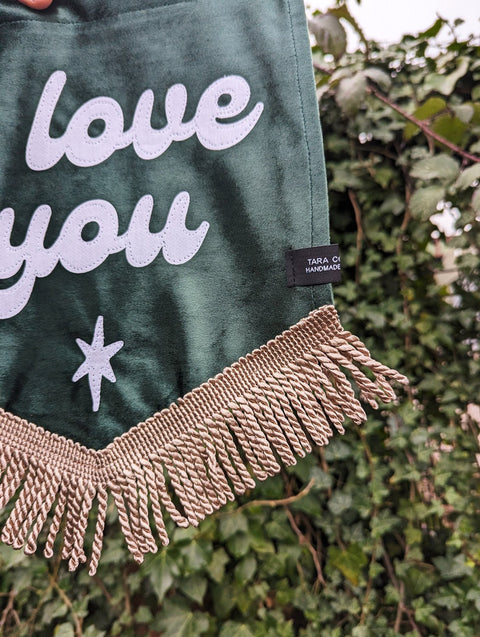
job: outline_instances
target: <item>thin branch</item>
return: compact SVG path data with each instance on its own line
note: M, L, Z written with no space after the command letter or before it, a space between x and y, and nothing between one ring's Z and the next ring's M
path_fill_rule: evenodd
M382 548L383 556L383 560L387 570L387 572L394 587L399 595L399 602L397 608L397 613L395 625L400 624L402 615L406 612L410 624L413 630L417 632L418 635L423 635L414 619L414 612L406 606L404 601L405 595L404 583L400 581L396 578L393 566L389 556L381 539L379 543Z
M92 578L102 591L109 604L112 604L113 600L111 595L107 589L102 579L96 574Z
M399 589L399 585L389 556L382 541L380 539L380 544L382 548L383 555L382 556L389 576L393 584L394 588L398 591Z
M387 148L383 147L376 143L371 143L367 142L361 145L361 150L367 153L378 155L385 157L394 161L398 160L398 155L392 152Z
M368 87L368 92L397 112L403 117L418 127L428 137L433 139L469 161L475 163L480 163L480 157L466 151L435 132L424 122L411 115L395 103L385 96L374 86L371 83Z
M13 589L8 593L8 602L2 614L0 621L0 634L3 634L3 629L6 623L11 612L13 612L14 608L15 599L17 595L17 591Z
M403 616L405 609L404 603L405 593L405 588L404 583L402 580L400 583L399 595L399 599L394 627L394 632L399 633Z
M369 568L369 577L363 602L361 616L360 621L360 625L364 624L366 620L369 599L373 586L373 577L371 574L371 570L376 560L376 555L378 544L378 540L373 546L371 558ZM376 518L376 507L374 511Z
M131 616L131 605L130 592L128 583L127 570L128 569L124 568L122 574L123 585L125 596L125 612L130 618Z
M473 163L480 163L480 157L462 149L457 145L438 134L434 131L423 121L418 119L407 112L380 92L371 82L367 88L368 92L397 112L403 117L418 127L429 139L433 139L461 156L465 159ZM313 67L320 72L329 76L333 75L333 70L324 67L313 61Z
M405 183L405 210L396 244L396 253L398 260L402 253L404 238L409 224L412 217L411 213L410 204L412 193L409 175L404 166L403 168ZM403 302L403 311L408 326L410 326L411 316L407 292L408 286L408 277L406 272L398 266L398 272ZM409 352L412 345L411 328L409 327L405 334L405 351ZM408 388L408 394L412 399L411 388Z
M323 447L319 447L318 450L318 457L319 455L322 470L325 474L329 474L330 470L327 462L325 458L325 452ZM327 489L327 495L329 499L332 495L332 488L330 485Z
M304 489L297 494L289 497L277 500L254 500L243 505L237 508L234 512L239 512L245 509L257 506L265 506L272 507L285 506L293 503L301 499L307 495L311 490L315 483L315 479L313 477L309 482ZM231 511L224 513L227 515L231 515ZM219 517L223 514L220 512Z
M352 206L354 210L357 230L356 247L355 277L355 281L358 285L360 282L360 274L361 254L365 235L362 222L362 212L356 194L352 189L348 189L348 195Z
M332 76L331 75L333 74L333 70L323 67L317 63L318 62L313 61L313 67L320 72L326 75Z
M60 586L57 581L50 575L50 583L52 588L58 593L62 600L70 611L75 625L75 637L82 637L83 634L82 627L83 620L74 610L72 602L65 592Z
M323 572L319 557L317 552L307 537L301 531L296 523L293 515L289 509L285 506L285 510L291 526L295 533L299 539L299 544L307 547L312 557L315 567L317 574L317 583L320 582L324 586L326 586L326 582L323 575Z
M38 603L32 611L27 621L28 633L31 637L35 634L36 618L49 594L54 589L53 582L57 581L59 571L61 562L61 556L64 539L63 531L62 534L62 544L53 563L48 567L52 569L48 577L48 584L43 591L38 591ZM62 530L65 528L65 519L62 523Z

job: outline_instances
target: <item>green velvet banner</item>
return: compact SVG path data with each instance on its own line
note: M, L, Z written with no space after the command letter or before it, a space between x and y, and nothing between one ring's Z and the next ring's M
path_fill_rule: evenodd
M158 549L153 526L162 545L169 541L164 515L180 526L197 525L207 515L318 446L326 445L335 430L343 434L345 419L360 423L367 417L354 391L373 407L396 397L389 381L407 379L372 359L364 344L341 326L332 303L331 282L340 278L338 246L330 246L324 158L303 0L57 0L41 14L12 1L0 3L0 506L14 501L0 540L32 554L42 536L45 556L53 556L58 535L62 535L61 554L72 571L88 559L90 575L97 572L110 493L128 548L137 562Z

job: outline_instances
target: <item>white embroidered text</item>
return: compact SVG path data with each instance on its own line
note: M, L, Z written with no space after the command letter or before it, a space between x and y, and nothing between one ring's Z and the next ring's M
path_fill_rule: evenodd
M183 84L175 84L168 89L165 100L166 125L158 130L151 127L151 119L154 103L154 92L149 89L143 92L138 101L130 129L124 131L124 117L121 107L114 99L107 97L96 97L83 104L73 115L63 135L53 139L49 132L53 116L67 79L65 72L56 70L48 79L39 102L27 143L26 154L27 165L34 171L44 171L54 166L65 155L72 164L81 167L95 166L106 160L117 150L127 148L131 143L138 157L147 160L157 158L165 152L174 141L184 141L196 134L199 141L206 149L218 151L235 146L249 135L261 116L264 106L260 101L252 110L241 119L227 123L220 121L238 116L245 110L250 99L250 86L244 78L234 75L227 76L214 81L201 95L193 120L183 122L187 103L187 90ZM103 120L104 130L99 136L91 137L88 129L95 120ZM222 96L226 97L226 104L218 103Z
M23 270L18 281L6 289L0 289L0 320L15 316L27 305L37 278L49 276L59 262L68 272L83 273L96 269L112 254L125 250L126 261L135 268L143 267L152 263L161 250L165 260L170 264L179 265L187 262L199 251L210 225L204 220L196 230L188 230L185 224L190 200L188 192L181 192L175 198L170 208L165 225L161 232L151 234L149 227L154 203L151 195L144 195L134 208L127 231L119 237L118 230L119 223L117 213L113 205L102 199L87 201L75 208L66 219L55 243L49 248L43 247L52 212L48 205L38 206L32 217L23 244L12 247L11 236L15 218L15 211L9 207L0 212L0 279L7 279L18 274L24 264ZM95 238L88 240L82 239L82 232L86 225L93 222L98 226Z

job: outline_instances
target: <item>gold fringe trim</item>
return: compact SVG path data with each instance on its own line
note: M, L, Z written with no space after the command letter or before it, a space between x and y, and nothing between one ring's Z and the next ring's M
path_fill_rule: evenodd
M377 408L377 401L388 402L396 398L389 381L407 384L406 377L374 360L359 339L342 328L333 305L320 308L273 340L235 363L164 410L128 431L104 449L96 451L45 430L0 409L0 508L16 497L14 506L0 536L2 541L29 554L35 552L40 531L49 524L43 553L51 558L57 536L63 532L62 555L72 571L88 560L91 576L96 572L102 548L108 493L113 497L128 547L136 561L141 563L146 553L158 551L150 522L150 513L162 545L169 542L164 521L164 511L180 526L197 525L206 516L255 485L254 478L261 480L280 472L280 462L289 467L312 450L312 445L326 445L334 429L343 434L346 416L359 425L367 417L351 385L356 385L361 399ZM96 505L96 522L88 558L85 546L90 510Z

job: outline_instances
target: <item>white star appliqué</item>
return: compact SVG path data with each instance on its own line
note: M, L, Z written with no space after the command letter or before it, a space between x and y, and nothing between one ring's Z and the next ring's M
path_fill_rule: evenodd
M92 398L92 408L94 412L98 412L101 396L101 387L102 377L106 378L112 383L116 382L116 378L110 363L110 359L123 347L124 341L118 341L107 346L104 346L104 331L103 316L98 316L95 327L93 339L91 345L80 339L76 339L77 344L85 356L85 360L81 365L73 376L72 381L76 382L88 374L90 390Z

